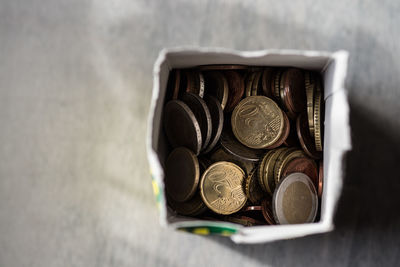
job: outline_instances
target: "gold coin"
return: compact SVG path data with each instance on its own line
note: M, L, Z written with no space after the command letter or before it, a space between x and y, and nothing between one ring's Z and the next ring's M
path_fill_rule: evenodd
M253 82L255 78L256 74L257 73L250 73L247 78L246 81L246 88L245 93L246 97L251 96Z
M282 155L280 160L277 160L274 170L274 176L275 184L278 184L282 178L282 173L283 169L292 159L305 156L304 152L301 150L292 149L288 151Z
M259 149L266 148L274 144L279 140L283 133L284 127L284 116L282 111L274 101L267 97L263 96L249 96L242 100L235 108L232 114L231 121L233 133L241 143L251 148Z
M313 115L314 107L314 99L315 83L312 76L311 72L307 71L305 74L305 84L306 90L307 106L307 110L308 122L311 136L314 137L314 113Z
M259 204L264 195L264 194L257 179L257 171L253 170L247 177L245 181L245 193L247 198L254 204Z
M322 145L321 126L321 104L322 98L320 90L315 92L314 103L314 117L313 115L314 121L314 136L316 148L317 151L322 151Z
M266 185L264 183L264 167L266 162L269 158L274 152L274 150L271 150L266 153L257 169L258 173L258 175L259 183L262 189L266 192L268 192L267 189Z
M266 188L267 193L269 193L272 197L276 184L275 185L274 174L274 170L276 162L279 156L283 153L289 149L290 148L282 147L284 148L280 148L273 150L273 152L270 156L266 161L264 167L264 172L263 177L264 181L263 182Z
M200 184L200 192L203 200L207 207L216 213L224 215L228 215L239 211L246 203L247 199L242 186L245 178L245 173L240 167L233 163L224 161L221 161L213 164L203 173Z

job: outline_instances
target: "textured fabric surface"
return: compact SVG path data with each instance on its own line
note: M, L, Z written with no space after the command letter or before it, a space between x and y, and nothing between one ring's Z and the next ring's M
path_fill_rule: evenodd
M400 215L398 211L400 186L398 170L400 154L400 106L399 19L400 5L398 1L181 1L139 1L119 0L107 1L45 0L39 1L1 0L0 8L0 266L244 266L339 266L396 265L400 259ZM178 45L216 46L245 50L280 48L327 50L345 49L350 51L350 62L347 83L351 112L353 150L347 157L346 181L336 216L336 229L332 233L253 246L235 245L228 239L219 237L202 237L160 228L145 153L144 139L152 85L152 67L160 49Z

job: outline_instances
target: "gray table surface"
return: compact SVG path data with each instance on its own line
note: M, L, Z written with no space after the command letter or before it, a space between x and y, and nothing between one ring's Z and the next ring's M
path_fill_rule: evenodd
M231 1L139 1L121 0L107 1L45 0L39 1L1 0L0 8L0 266L312 266L337 266L398 265L400 260L400 177L399 173L400 145L399 139L400 125L399 98L400 66L399 1ZM347 166L344 188L335 219L336 228L333 232L294 240L247 246L233 244L229 239L218 237L201 237L160 228L146 160L144 139L152 85L152 67L160 48L179 45L215 46L246 50L270 48L287 48L329 50L347 49L351 55L347 82L351 111L353 150L346 158Z

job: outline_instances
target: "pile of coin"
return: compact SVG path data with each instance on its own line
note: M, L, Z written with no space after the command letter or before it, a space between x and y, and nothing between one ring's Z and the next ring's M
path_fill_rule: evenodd
M290 67L267 67L236 65L204 65L186 69L173 69L169 76L166 95L166 102L163 112L163 128L170 147L170 152L165 162L165 182L166 194L169 207L178 214L209 220L223 220L248 226L268 224L293 224L314 222L318 216L323 184L323 165L322 161L323 139L323 128L322 119L324 115L322 79L318 72Z

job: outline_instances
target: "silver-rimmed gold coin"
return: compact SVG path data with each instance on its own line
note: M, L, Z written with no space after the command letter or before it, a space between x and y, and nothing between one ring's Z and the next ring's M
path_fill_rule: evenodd
M318 199L316 190L314 185L309 177L302 173L292 173L282 180L274 192L272 204L272 208L275 220L279 224L297 224L314 222L318 208Z
M247 199L242 186L245 178L245 173L240 167L233 163L223 161L212 164L203 174L200 183L200 192L203 200L207 207L216 213L224 215L228 215L239 211L246 203Z
M243 144L251 148L260 149L266 148L274 144L279 140L283 133L285 122L283 112L274 101L267 97L263 96L249 96L244 99L237 105L232 114L231 120L232 130L237 139Z
M316 91L315 93L314 102L314 137L316 149L318 151L322 151L323 147L322 142L322 131L321 126L322 128L321 121L321 112L322 96L320 91Z

